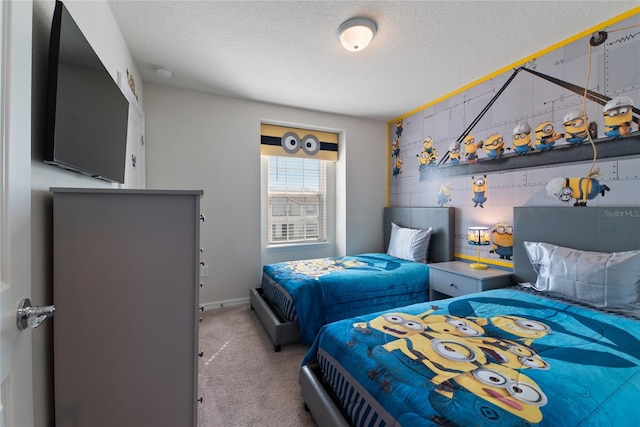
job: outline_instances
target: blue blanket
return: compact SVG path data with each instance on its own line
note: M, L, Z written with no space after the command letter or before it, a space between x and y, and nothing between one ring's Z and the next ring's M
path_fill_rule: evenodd
M328 323L350 317L403 305L426 301L428 297L428 265L404 260L381 253L369 253L353 256L337 257L287 262L267 265L263 266L263 272L286 291L292 298L300 327L301 341L305 343L312 343L321 327Z
M333 323L322 329L303 363L317 361L355 426L399 425L408 426L637 426L640 418L640 320L607 313L511 288L419 304Z

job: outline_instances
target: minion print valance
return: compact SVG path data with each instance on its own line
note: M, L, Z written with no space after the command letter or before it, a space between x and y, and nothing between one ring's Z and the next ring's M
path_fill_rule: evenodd
M334 133L279 126L266 124L261 124L261 154L272 156L290 156L315 159L320 160L337 161L338 157L338 134Z

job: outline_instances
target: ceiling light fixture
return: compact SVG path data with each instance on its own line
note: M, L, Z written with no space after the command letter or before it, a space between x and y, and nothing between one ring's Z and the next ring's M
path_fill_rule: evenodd
M164 67L156 66L154 69L155 73L159 76L166 79L170 78L174 75L173 74L172 70Z
M338 30L338 35L343 46L346 50L354 52L363 50L367 47L376 33L377 29L376 23L367 18L352 18L341 24Z

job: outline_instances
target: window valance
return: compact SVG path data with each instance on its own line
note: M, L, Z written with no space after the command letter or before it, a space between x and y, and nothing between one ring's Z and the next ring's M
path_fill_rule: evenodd
M290 156L315 159L320 160L337 161L338 157L338 134L335 133L280 126L267 124L261 124L261 154L272 156Z

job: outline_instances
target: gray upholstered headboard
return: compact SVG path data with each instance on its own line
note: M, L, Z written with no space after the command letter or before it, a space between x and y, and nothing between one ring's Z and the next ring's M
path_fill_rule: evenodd
M531 265L523 245L524 241L543 242L576 249L609 253L640 249L640 207L515 207L514 212L514 234L513 251L514 275L517 282L535 282L536 274Z
M453 207L384 207L384 247L386 252L389 242L392 222L400 226L408 228L416 228L425 229L432 226L433 231L430 239L427 262L439 262L450 261L454 259L454 213L455 211Z

